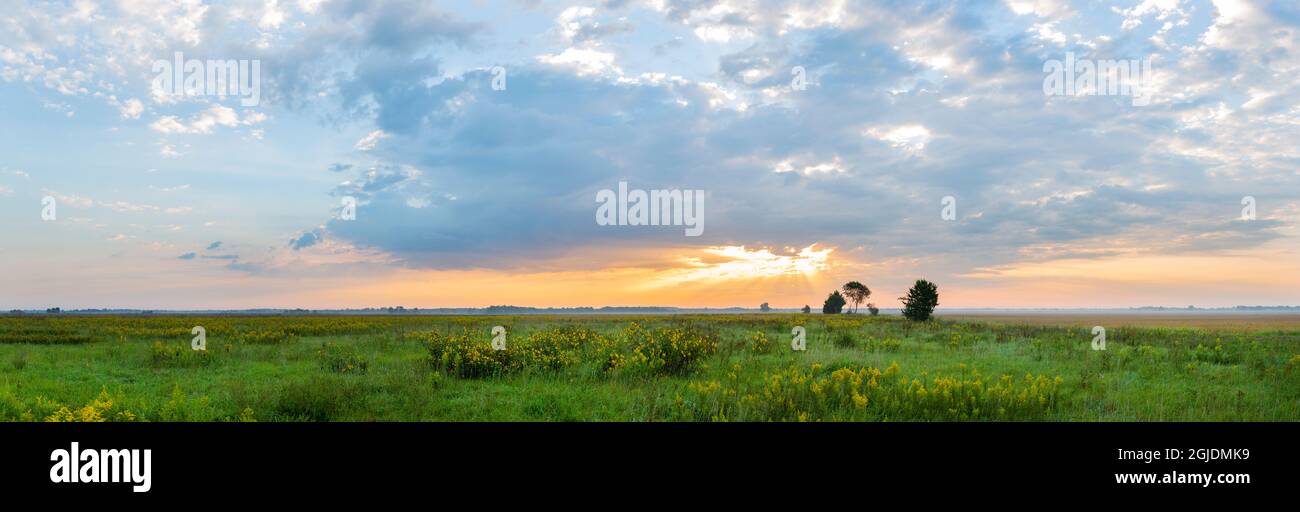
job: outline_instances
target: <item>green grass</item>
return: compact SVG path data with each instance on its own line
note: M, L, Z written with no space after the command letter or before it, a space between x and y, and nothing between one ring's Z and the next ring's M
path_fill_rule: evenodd
M0 317L0 420L149 421L630 421L765 420L1300 421L1300 330L1292 327L1246 330L1226 328L1116 327L1109 329L1106 352L1091 351L1088 327L944 321L913 323L894 317L757 314L752 315L544 317ZM199 324L207 330L207 352L190 351L190 329ZM498 354L490 348L494 324L508 328L507 352ZM807 351L790 351L791 327L807 327Z

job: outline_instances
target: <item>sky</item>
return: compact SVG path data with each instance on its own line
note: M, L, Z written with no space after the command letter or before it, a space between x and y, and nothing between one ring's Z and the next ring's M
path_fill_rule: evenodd
M543 306L819 307L829 292L852 279L872 288L871 303L890 309L917 278L938 284L941 308L1300 305L1300 5L1293 1L1191 0L1078 1L1039 0L927 1L644 0L427 2L410 0L58 1L0 0L0 307L170 309ZM665 226L601 222L602 214L645 204L616 194L622 182L627 189L699 194L695 223L669 217ZM232 61L257 70L243 91L200 79L185 87L186 60L200 67ZM1124 88L1078 81L1078 62L1134 64ZM1071 62L1068 93L1047 86L1060 62ZM179 54L182 81L164 81Z

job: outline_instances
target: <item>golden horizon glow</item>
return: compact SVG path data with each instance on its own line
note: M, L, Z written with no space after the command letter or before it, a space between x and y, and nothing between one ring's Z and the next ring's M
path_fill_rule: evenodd
M846 250L814 243L802 248L771 249L740 246L685 247L640 251L629 248L599 252L576 251L574 256L543 267L516 270L387 268L380 264L356 266L356 262L389 262L390 256L326 244L303 252L293 259L274 259L266 273L233 273L223 266L210 266L197 273L183 261L169 265L122 265L112 277L70 264L58 280L15 266L15 285L24 289L48 291L52 296L75 294L83 303L53 303L33 295L34 305L10 300L20 307L175 309L228 309L273 308L339 309L394 306L427 308L508 305L539 307L674 306L691 308L754 307L767 301L775 308L819 307L827 295L851 279L865 283L874 291L868 301L882 308L898 308L898 299L916 278L931 278L940 286L940 308L1207 306L1294 304L1294 290L1300 289L1294 251L1284 246L1247 254L1163 255L1123 251L1107 256L1048 259L980 268L946 277L932 271L942 261L909 259L879 260L860 248ZM121 301L123 279L159 298L144 303Z

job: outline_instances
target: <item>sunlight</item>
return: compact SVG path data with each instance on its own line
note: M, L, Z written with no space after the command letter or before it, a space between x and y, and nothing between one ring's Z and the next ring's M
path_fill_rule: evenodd
M818 249L815 243L796 252L788 248L792 254L786 255L775 254L769 249L750 250L743 246L722 246L703 249L709 256L701 257L685 257L680 260L686 267L667 271L660 276L658 285L667 285L700 282L715 282L786 276L811 276L830 268L829 257L835 248Z

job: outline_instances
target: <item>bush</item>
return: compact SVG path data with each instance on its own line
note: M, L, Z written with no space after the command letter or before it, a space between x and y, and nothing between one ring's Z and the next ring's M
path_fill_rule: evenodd
M963 363L959 374L950 376L922 374L911 379L903 375L896 362L883 371L872 367L844 367L830 371L815 365L810 369L793 368L768 375L758 384L741 381L715 381L690 383L691 400L677 400L678 411L687 419L755 421L878 420L1039 420L1047 418L1058 406L1063 378L1029 374L1020 379L1007 375L986 380L977 372L968 372Z
M631 350L627 366L658 374L685 374L695 367L703 358L715 353L718 346L717 337L710 333L705 333L695 328L679 327L664 327L651 330L643 327L634 321L624 330L624 337Z
M1213 347L1200 344L1189 350L1190 356L1194 361L1216 364L1230 364L1238 362L1240 358L1238 354L1228 349L1220 340L1216 340Z
M871 351L886 352L896 352L901 349L901 340L890 338L879 339L879 340L873 338L868 340L867 345L867 350Z
M280 390L276 403L276 412L282 420L328 421L337 419L342 414L350 409L359 399L364 391L357 381L336 376L326 379L319 376L303 381L292 381L285 384Z
M823 314L837 314L841 313L843 308L846 304L845 298L841 295L839 291L833 291L828 297L824 303L823 308Z
M272 344L289 343L297 340L297 335L283 330L268 330L255 330L245 331L238 334L238 338L242 343L249 344Z
M770 352L772 348L772 344L764 331L757 331L750 337L749 344L749 349L756 353L765 354Z
M322 369L338 373L365 373L368 369L368 361L353 346L337 345L326 342L318 349L317 354Z
M70 408L66 406L60 406L51 414L45 418L45 422L107 422L111 421L122 422L137 421L135 414L118 406L115 400L108 394L107 390L101 390L100 394L84 406L77 408Z
M186 422L209 421L213 418L214 412L210 406L210 400L206 397L190 398L182 390L179 385L174 385L170 399L159 409L158 416L161 421L174 422Z
M836 347L843 348L852 348L858 343L850 332L844 331L833 334L833 342Z
M164 343L156 341L151 348L151 365L156 368L171 368L204 367L211 365L212 358L207 351L195 351L188 345L172 343Z
M592 345L607 347L606 340L598 334L588 329L575 327L565 327L530 333L507 341L506 350L494 350L485 336L477 336L468 330L449 335L437 331L410 335L425 340L430 365L464 378L479 378L510 373L528 369L555 371L580 363L583 350ZM620 360L607 351L603 365L607 368L612 365L622 365Z
M95 341L91 336L74 332L38 330L19 330L13 331L0 332L0 343L11 344L35 344L48 345L81 344L89 343Z
M509 349L500 351L494 350L486 340L478 339L467 331L449 335L435 331L423 334L426 341L426 348L429 355L429 362L435 367L463 378L480 378L509 372L515 369Z

